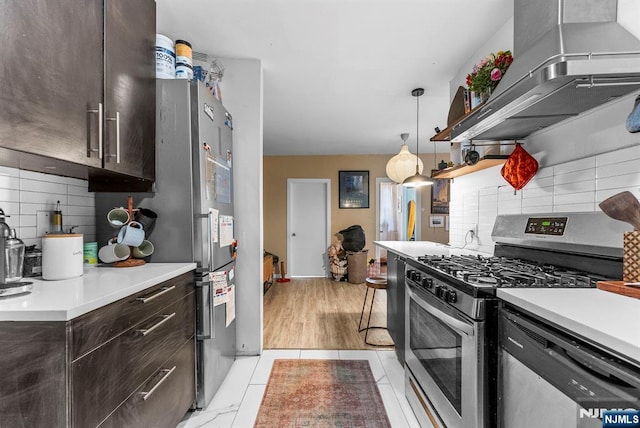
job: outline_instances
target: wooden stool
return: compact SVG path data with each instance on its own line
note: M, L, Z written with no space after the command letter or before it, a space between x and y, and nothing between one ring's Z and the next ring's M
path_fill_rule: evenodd
M387 330L387 327L377 326L370 326L371 315L375 299L376 291L379 289L386 290L387 286L387 280L383 277L367 277L364 284L367 286L359 323L359 333L366 330L365 337L365 343L372 346L394 346L394 344L378 344L367 342L368 332L371 329L380 329ZM373 289L373 295L370 307L368 319L366 328L361 326L368 295L369 289Z

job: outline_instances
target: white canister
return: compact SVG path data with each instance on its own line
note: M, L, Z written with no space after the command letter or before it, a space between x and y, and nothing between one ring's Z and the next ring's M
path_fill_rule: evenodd
M83 234L48 234L43 236L42 241L42 277L46 280L59 280L82 276L83 272Z
M169 38L161 34L156 34L156 45L155 49L156 55L156 78L165 79L175 79L175 51L173 41Z

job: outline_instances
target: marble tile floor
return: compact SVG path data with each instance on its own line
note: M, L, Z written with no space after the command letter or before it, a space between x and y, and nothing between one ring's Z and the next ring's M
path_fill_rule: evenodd
M389 419L393 428L420 428L418 423L404 395L404 371L392 350L265 350L261 356L249 357L239 357L234 363L229 373L209 406L205 409L188 413L177 428L252 428L255 421L274 360L279 358L338 359L365 359L369 361L373 375L376 380Z

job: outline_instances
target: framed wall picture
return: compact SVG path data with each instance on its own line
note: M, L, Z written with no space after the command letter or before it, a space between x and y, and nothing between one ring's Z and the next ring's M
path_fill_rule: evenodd
M339 171L339 208L369 208L369 171Z
M440 228L445 227L445 216L439 215L431 215L429 219L429 226L433 228Z
M450 188L450 183L449 179L435 179L431 188L431 214L449 214Z

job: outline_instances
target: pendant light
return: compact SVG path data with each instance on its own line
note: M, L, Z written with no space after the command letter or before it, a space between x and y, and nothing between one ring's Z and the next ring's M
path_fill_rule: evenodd
M403 142L399 153L389 160L386 165L386 175L396 183L401 183L408 177L413 176L415 170L416 155L411 154L406 143L409 136L408 132L400 135ZM423 169L423 162L418 158L419 167L421 172Z
M416 97L417 109L416 139L416 159L415 174L407 178L403 181L402 185L408 187L419 187L431 185L433 184L434 180L421 174L421 169L419 163L419 150L418 146L419 140L419 97L424 94L424 88L417 88L411 91L412 96Z

